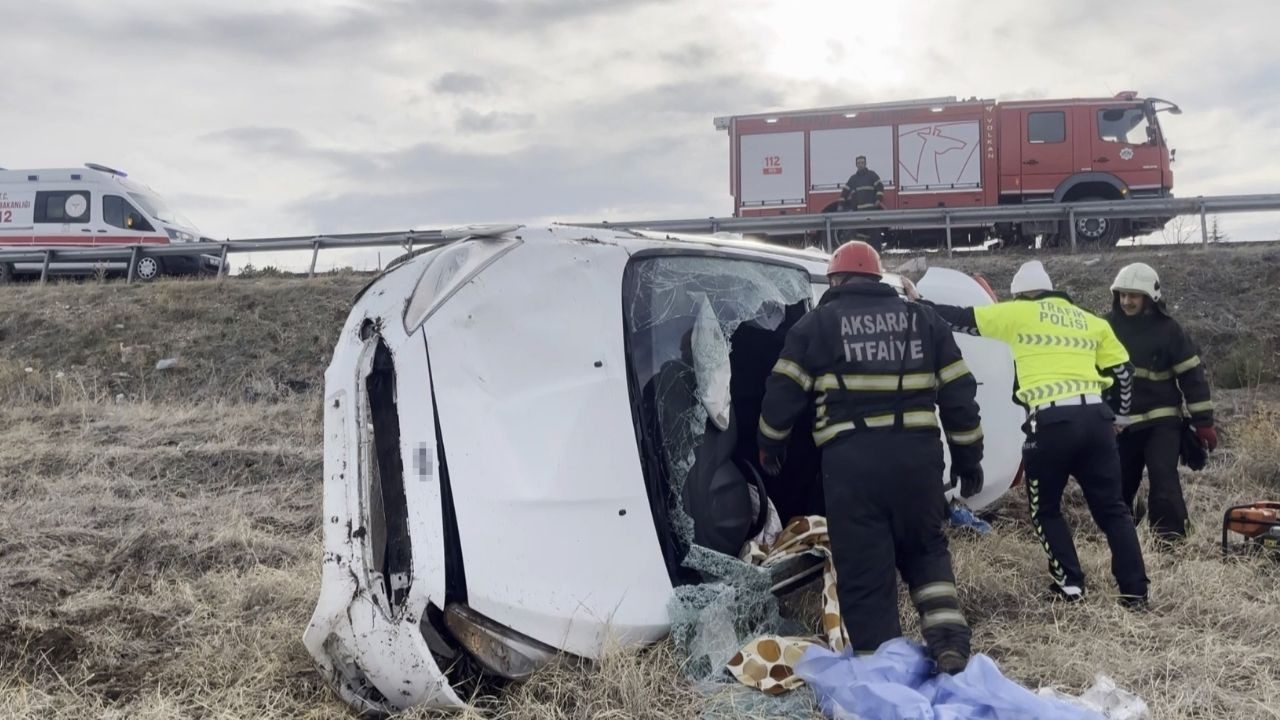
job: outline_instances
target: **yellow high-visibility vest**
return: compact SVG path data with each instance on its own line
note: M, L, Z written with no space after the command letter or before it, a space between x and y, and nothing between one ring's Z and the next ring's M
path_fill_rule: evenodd
M1098 368L1109 368L1129 361L1128 353L1106 321L1073 305L1065 298L1052 296L1033 300L1023 299L975 307L974 314L979 335L1003 341L1010 345L1014 357L1019 388L1017 394L1019 400L1032 407L1040 404L1083 394L1096 394L1111 386L1113 379L1100 373Z

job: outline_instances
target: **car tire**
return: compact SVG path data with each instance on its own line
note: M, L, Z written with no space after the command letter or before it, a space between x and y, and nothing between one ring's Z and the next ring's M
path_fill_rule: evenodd
M135 269L135 278L142 281L148 282L154 280L163 274L163 264L159 258L144 256L138 259Z

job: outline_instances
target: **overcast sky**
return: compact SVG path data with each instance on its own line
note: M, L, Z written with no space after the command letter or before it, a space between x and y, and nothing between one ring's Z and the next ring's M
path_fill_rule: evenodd
M1280 4L1272 0L1131 2L952 2L753 0L419 0L170 0L1 0L4 39L0 46L0 167L17 168L76 166L89 160L119 167L172 200L209 235L234 238L439 227L480 222L524 222L730 215L727 136L711 125L715 115L951 95L1004 99L1111 95L1129 89L1178 102L1185 114L1160 116L1176 153L1176 195L1280 192ZM1222 219L1227 230L1239 236L1280 236L1280 216Z

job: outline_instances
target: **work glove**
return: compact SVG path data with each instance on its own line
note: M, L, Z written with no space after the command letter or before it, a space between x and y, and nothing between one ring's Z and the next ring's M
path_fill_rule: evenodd
M1195 433L1201 444L1206 450L1211 452L1215 450L1218 445L1218 436L1214 427L1211 425L1196 428Z
M969 468L959 469L953 468L951 474L951 487L955 488L958 483L960 489L961 498L969 498L981 492L984 482L984 475L980 465Z
M760 449L759 454L759 463L764 473L772 477L776 477L780 474L785 458L785 447L776 452L771 452L764 449Z

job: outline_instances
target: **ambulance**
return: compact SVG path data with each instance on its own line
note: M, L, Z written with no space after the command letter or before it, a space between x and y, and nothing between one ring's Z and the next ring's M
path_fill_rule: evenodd
M94 163L85 163L85 168L14 170L0 169L0 250L63 249L81 247L119 247L181 243L214 242L150 188L128 178L125 172ZM138 261L135 276L148 281L162 275L178 275L217 271L220 261L213 248L208 255L153 257L143 255ZM101 271L114 273L127 272L127 259L107 261L52 261L49 272L64 274L88 274ZM0 262L0 282L21 275L42 273L41 262Z

